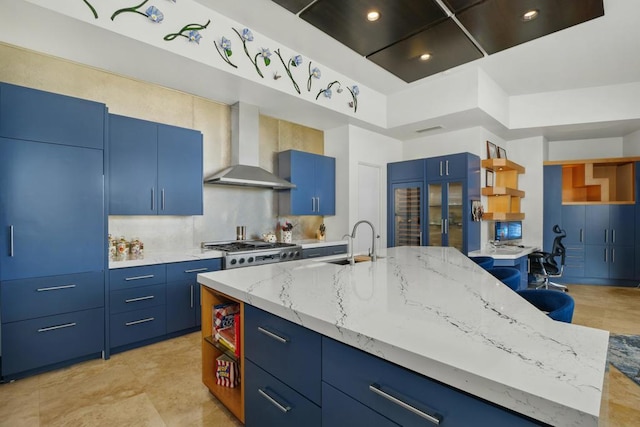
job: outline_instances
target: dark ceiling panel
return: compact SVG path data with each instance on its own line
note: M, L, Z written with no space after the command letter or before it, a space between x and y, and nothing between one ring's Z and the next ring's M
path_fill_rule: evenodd
M296 14L298 13L314 1L312 0L272 0L276 3L293 13Z
M603 0L486 0L463 11L456 16L461 23L488 54L494 53L566 28L604 15ZM523 14L529 9L536 9L540 12L537 19L526 22L521 19Z
M443 0L445 4L449 9L454 14L475 4L485 0Z
M300 17L363 56L367 56L381 49L420 31L446 18L444 11L432 0L319 0L303 12ZM378 10L381 15L380 20L373 22L367 21L366 14L373 9Z
M481 53L452 19L448 19L409 38L371 55L368 59L407 82L411 82L483 57ZM423 61L419 59L424 52L432 55L428 61Z

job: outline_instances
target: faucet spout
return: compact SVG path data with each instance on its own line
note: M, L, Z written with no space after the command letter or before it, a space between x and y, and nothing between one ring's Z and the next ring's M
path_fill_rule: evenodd
M370 221L366 220L359 220L354 226L350 238L355 239L358 226L363 223L367 224L371 227L372 233L371 256L371 261L374 262L377 260L376 249L376 238L379 237L376 233L375 227ZM350 258L352 261L354 256L353 251L353 245L352 243Z

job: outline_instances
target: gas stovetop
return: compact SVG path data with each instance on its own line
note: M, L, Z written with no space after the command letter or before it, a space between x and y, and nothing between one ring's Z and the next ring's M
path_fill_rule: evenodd
M201 242L201 247L204 249L221 251L225 253L223 260L223 268L227 269L257 265L301 259L302 250L301 246L295 244L276 242L274 243L257 240L243 240L239 241L207 242Z

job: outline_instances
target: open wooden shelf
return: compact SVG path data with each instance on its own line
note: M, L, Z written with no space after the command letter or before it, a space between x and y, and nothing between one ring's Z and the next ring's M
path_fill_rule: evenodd
M201 329L202 335L202 381L212 394L235 416L244 424L244 409L245 405L243 388L244 384L244 361L242 356L235 358L239 366L239 371L240 383L234 388L221 386L216 383L216 359L221 355L226 353L225 349L221 348L213 342L212 336L213 332L213 306L224 303L231 302L236 302L240 304L240 325L241 329L240 342L240 346L241 352L244 347L244 303L235 299L214 291L204 286L201 286L202 325Z
M485 187L481 189L481 194L485 196L495 196L506 195L515 197L519 197L521 198L525 196L525 192L524 191L507 187L499 187L493 186L495 187Z
M487 211L483 215L483 220L501 220L505 221L512 220L520 220L524 219L524 214L520 212L521 208L520 199L525 197L525 192L518 189L518 175L526 172L524 167L510 160L501 158L482 160L481 164L483 168L494 171L493 186L488 186L481 189L481 194L487 197Z
M579 162L562 165L562 198L563 204L574 203L603 203L608 204L618 202L635 203L635 163L622 159L617 161L597 162Z
M522 220L526 217L524 213L518 213L496 212L484 212L482 219L488 221L515 221Z
M522 166L510 160L501 158L495 158L493 159L485 159L481 161L482 168L488 169L496 171L514 171L520 174L524 174L526 169Z

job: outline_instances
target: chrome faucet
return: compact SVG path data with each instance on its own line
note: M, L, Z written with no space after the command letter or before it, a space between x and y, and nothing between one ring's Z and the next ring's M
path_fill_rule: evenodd
M370 257L371 255L371 261L374 262L377 260L376 249L375 242L376 244L376 238L379 238L380 236L376 234L375 228L373 224L369 221L365 220L359 220L354 226L351 235L349 236L351 239L351 247L349 259L352 266L355 262L354 258L353 239L355 239L357 229L360 224L365 223L371 227L372 231L372 243Z

